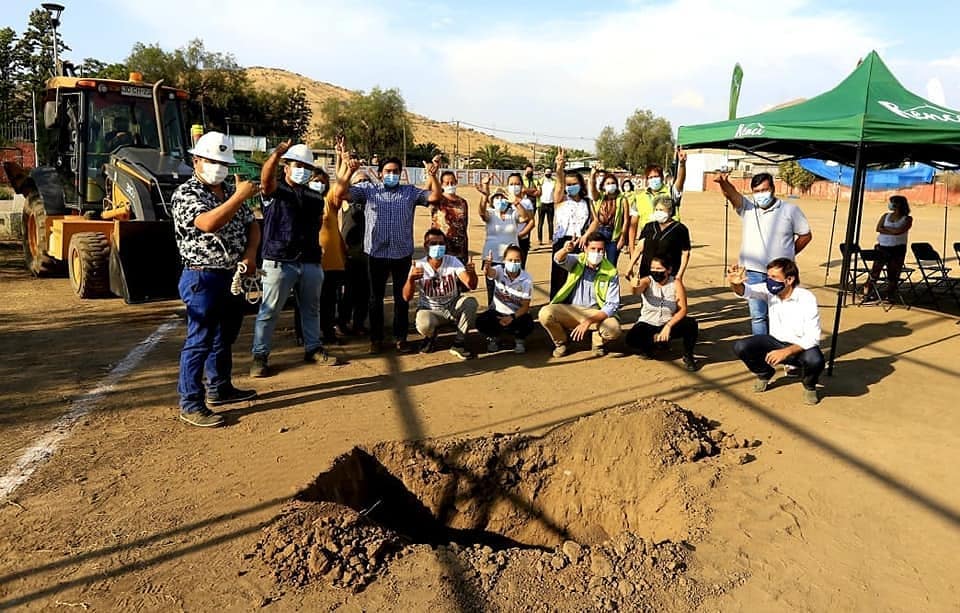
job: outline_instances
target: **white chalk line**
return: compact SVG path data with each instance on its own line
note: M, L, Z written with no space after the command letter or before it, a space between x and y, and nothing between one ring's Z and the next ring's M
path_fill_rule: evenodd
M71 433L76 422L98 406L99 401L107 394L113 391L117 384L132 371L156 346L169 332L179 325L178 320L163 323L151 334L135 346L93 389L74 400L66 413L54 422L53 426L23 452L7 473L0 478L0 502L5 501L15 490L28 481L32 474L50 458L59 446Z

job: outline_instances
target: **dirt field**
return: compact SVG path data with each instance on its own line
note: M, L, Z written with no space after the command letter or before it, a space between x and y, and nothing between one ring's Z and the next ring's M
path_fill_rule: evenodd
M695 243L687 284L701 329L701 371L687 374L677 358L651 362L613 355L595 360L584 349L554 361L542 330L535 334L524 357L506 351L461 363L444 350L428 356L366 355L363 338L341 348L350 363L334 369L302 365L286 313L272 361L281 372L255 383L260 399L224 410L228 426L214 431L191 428L176 420L176 372L184 325L176 323L132 371L114 382L109 375L133 348L179 314L179 302L127 307L120 300L77 301L65 279L32 280L23 272L16 248L0 249L1 476L68 411L83 414L50 458L0 506L0 610L390 610L943 611L960 611L960 416L954 403L958 377L956 308L951 315L924 308L845 308L835 377L823 377L822 403L804 407L797 380L779 380L763 396L750 393L751 375L732 357L731 342L749 332L745 305L722 286L723 211L715 196L688 194L682 211ZM836 292L823 284L833 202L799 201L814 226L814 241L799 259L803 281L820 297L826 349ZM940 245L944 209L917 207L911 239ZM549 251L533 251L529 266L538 286L537 305L545 301ZM235 351L239 385L249 385L250 317ZM952 211L950 241L960 240L960 211ZM482 246L483 228L476 221L470 228L474 251ZM869 205L863 226L871 231L882 209ZM740 228L732 217L730 253L737 254ZM633 300L624 308L624 323L635 321L639 305ZM830 286L838 280L838 250L834 248Z

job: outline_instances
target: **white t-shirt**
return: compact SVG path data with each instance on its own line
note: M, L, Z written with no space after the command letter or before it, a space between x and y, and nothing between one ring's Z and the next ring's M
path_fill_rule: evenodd
M566 236L570 236L574 238L579 238L582 234L590 219L590 206L586 199L582 199L578 202L571 199L567 199L559 205L555 213L555 220L553 240L557 240Z
M878 234L877 243L882 246L889 247L902 245L906 245L908 241L908 232L896 235L882 234ZM906 223L908 218L905 216L896 221L890 221L890 212L884 216L883 227L890 230L900 230Z
M540 201L543 204L552 204L554 200L555 179L545 177L542 182Z
M507 274L503 266L497 266L493 268L497 275L494 280L495 286L493 304L496 312L504 315L513 314L521 307L523 301L532 299L533 285L532 277L523 269L516 278L511 280Z
M505 218L501 218L500 214L492 208L488 209L488 215L486 227L486 239L480 256L486 258L488 253L493 252L493 259L497 262L502 262L505 251L508 245L518 245L518 233L520 229L516 209L510 205L505 214Z
M745 285L743 298L750 299L765 300L768 304L769 334L781 342L798 345L805 350L818 346L821 334L820 316L816 298L809 290L801 287L795 287L787 301L769 293L765 284Z
M760 209L750 198L742 197L742 205L738 212L742 219L742 235L740 257L740 264L749 271L766 272L768 262L783 257L795 260L795 236L809 234L811 230L808 221L799 207L778 198L768 209Z
M463 264L457 257L445 255L441 261L440 269L434 270L426 257L417 261L416 266L424 270L424 276L417 281L419 292L419 307L427 309L440 309L450 305L459 297L460 293L457 283L458 276L466 270Z

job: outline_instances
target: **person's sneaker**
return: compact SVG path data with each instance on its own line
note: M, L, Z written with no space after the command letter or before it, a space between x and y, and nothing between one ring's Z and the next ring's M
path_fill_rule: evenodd
M408 341L404 339L396 342L395 346L397 353L404 354L410 354L413 350Z
M251 400L257 397L257 392L254 390L248 390L238 389L232 386L225 392L212 393L208 392L206 396L206 404L209 406L217 406Z
M552 354L554 358L561 358L567 354L567 348L566 344L560 344L555 346L555 348Z
M816 389L808 389L804 388L802 395L803 400L805 404L810 405L815 405L819 403L818 393Z
M487 349L487 353L494 353L500 350L499 344L497 339L493 338L488 338Z
M377 355L382 353L382 341L371 340L369 347L368 354L373 355Z
M682 359L683 359L683 363L687 371L694 372L699 368L693 355L684 355Z
M255 355L254 354L249 373L250 378L260 378L269 376L272 374L268 365L268 360L266 356L259 356Z
M754 393L760 393L764 392L768 387L771 379L758 378L754 381L753 388Z
M523 354L526 352L525 343L523 339L516 339L515 344L514 350L513 350L515 354Z
M593 356L598 357L602 357L606 355L607 351L606 347L602 345L597 346L593 347L592 352Z
M449 352L453 355L462 360L466 360L471 358L472 354L464 345L460 344L455 344L450 348Z
M316 350L304 353L304 362L319 364L327 366L333 366L340 365L341 361L337 356L329 354L326 349L322 347Z
M224 421L222 416L209 410L205 406L197 411L189 412L181 411L179 415L179 419L191 425L199 427L217 427L222 425Z
M785 376L793 377L797 377L801 375L801 370L799 367L788 364L784 364L784 370Z
M422 354L432 353L435 349L436 340L436 336L430 336L423 339L420 346L419 351Z

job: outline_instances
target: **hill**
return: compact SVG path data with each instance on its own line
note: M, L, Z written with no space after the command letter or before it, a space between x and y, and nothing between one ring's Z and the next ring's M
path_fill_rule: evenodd
M309 138L315 137L323 120L320 108L328 98L349 99L359 93L331 84L314 80L299 74L281 69L261 67L251 67L246 69L246 74L255 87L262 89L281 87L294 88L303 87L308 101L313 111ZM452 155L456 148L457 130L455 126L447 122L438 121L408 111L408 117L413 129L413 135L415 143L434 142L448 155ZM506 148L513 154L529 157L532 152L530 147L507 141L473 129L463 127L459 128L459 150L463 156L489 144L496 144Z

